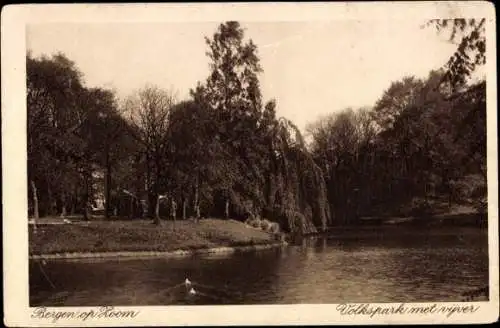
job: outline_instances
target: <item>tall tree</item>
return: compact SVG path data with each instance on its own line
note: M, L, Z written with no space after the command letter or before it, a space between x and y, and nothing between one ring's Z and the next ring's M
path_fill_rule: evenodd
M165 180L169 167L165 157L168 145L168 127L171 111L175 103L175 96L173 92L168 90L163 90L154 86L146 86L128 99L125 106L126 115L133 128L132 134L140 144L142 154L145 158L146 172L145 183L148 200L148 215L154 218L156 224L160 224L160 218L155 213L156 204L161 193L168 192L168 190L162 190L161 180Z
M207 54L211 61L210 67L211 71L206 85L208 98L210 105L225 114L233 114L230 116L244 116L241 114L252 114L256 115L261 109L262 104L261 95L258 78L258 74L262 71L257 54L257 48L251 39L245 43L243 39L244 35L244 31L238 22L230 21L219 25L218 29L214 34L212 39L205 38L206 42L209 47Z
M247 43L243 40L244 32L239 23L234 21L230 21L220 25L211 39L205 39L209 49L207 54L211 61L210 66L210 74L206 82L205 99L211 109L218 113L219 138L224 145L236 158L232 161L239 169L239 174L228 174L235 171L230 171L223 176L224 180L219 183L220 192L225 201L225 208L228 208L232 191L239 185L247 185L240 191L254 194L255 188L248 187L259 178L258 165L253 165L251 158L255 155L255 149L256 132L262 109L262 98L259 85L258 74L262 71L257 54L257 48L251 39Z
M452 88L456 91L464 88L468 79L476 69L477 67L486 63L486 45L485 30L486 18L479 19L473 18L470 19L460 18L454 19L433 19L428 21L424 26L431 26L435 27L438 33L448 33L449 41L457 44L457 48L454 54L451 56L446 64L446 73L443 77L443 81L446 80L450 82Z
M57 198L57 194L61 194L61 186L69 182L69 176L63 173L71 170L71 165L82 160L75 146L79 145L79 140L75 133L86 119L85 115L78 117L79 97L84 89L81 74L73 63L62 54L55 54L52 58L42 57L37 59L27 55L27 77L28 137L28 173L33 195L33 201L34 215L39 214L39 200L44 204L43 214L53 214ZM38 195L38 191L44 191ZM42 188L36 186L41 184Z
M405 109L419 101L419 97L421 94L421 90L423 87L423 82L411 76L403 78L401 81L392 82L389 88L385 91L380 99L376 103L373 109L374 111L374 116L376 121L382 130L384 130L393 126L396 119Z
M238 22L227 22L219 25L212 38L205 38L209 49L207 54L210 59L210 74L205 84L199 84L192 94L193 103L208 119L209 132L200 138L211 137L205 144L210 145L210 164L204 163L199 166L204 174L197 174L196 190L202 191L204 202L213 204L211 212L217 215L230 216L250 216L257 217L261 215L283 223L286 229L308 232L314 231L313 219L325 227L328 222L328 215L322 205L327 199L320 196L324 183L321 172L306 149L302 136L294 124L288 120L276 117L276 101L270 101L263 107L258 77L262 70L259 63L256 45L250 40L244 41L244 31Z
M469 147L469 157L475 160L476 164L480 167L485 167L484 163L486 160L486 152L481 150L486 148L486 123L485 119L486 115L486 94L484 77L478 82L471 86L470 79L474 72L476 72L478 67L486 64L486 18L474 18L467 19L462 18L454 19L433 19L428 21L425 26L434 26L439 34L444 34L448 33L449 41L457 45L456 51L449 59L445 66L445 73L441 81L447 81L450 85L450 89L452 93L448 98L451 98L454 103L465 104L469 103L474 105L468 106L469 112L461 117L464 119L460 124L457 134L456 141L469 134L469 132L474 131L477 141L473 146ZM486 181L486 170L484 169L482 170ZM473 129L468 129L468 127L473 127Z
M367 202L365 192L369 192L367 184L370 179L366 166L369 159L368 153L375 136L375 127L367 109L354 110L349 108L341 112L319 119L307 127L308 133L313 137L309 148L316 162L321 167L325 177L329 203L331 212L334 216L335 223L340 224L350 223L356 220L359 205Z

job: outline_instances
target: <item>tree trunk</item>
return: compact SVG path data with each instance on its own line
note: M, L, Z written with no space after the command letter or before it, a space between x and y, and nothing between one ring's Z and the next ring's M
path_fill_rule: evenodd
M147 214L148 218L155 220L155 209L157 197L157 195L155 195L151 190L149 191L148 192L147 210Z
M187 205L186 198L183 198L183 202L182 215L183 220L186 220L186 207Z
M198 220L200 219L200 215L199 200L199 191L198 180L198 176L196 179L195 188L194 201L194 205L195 219Z
M90 205L88 201L85 201L84 218L85 221L89 221L90 219L90 213L89 209Z
M155 222L159 221L160 220L160 216L159 212L160 208L160 196L158 195L156 199L155 212Z
M89 220L88 211L88 195L87 191L85 191L83 197L83 204L84 208L83 209L83 218L85 221Z
M173 197L172 196L171 205L171 213L173 221L173 230L175 230L176 216L176 203Z
M158 195L158 194L154 192L152 184L152 175L151 162L150 155L148 151L146 151L146 175L145 188L147 195L148 199L147 206L147 215L148 217L153 219L153 222L158 223L156 222L155 213L156 199Z
M90 185L89 187L90 182L88 168L85 168L84 177L84 196L83 194L84 212L83 210L84 220L86 221L90 220L89 205L90 207L89 200L90 196L89 193Z
M153 223L160 226L161 222L159 214L159 204L160 204L158 192L150 195L151 202L148 204L149 210L149 211L153 212L152 215L149 216L153 218Z
M50 186L50 184L47 188L47 199L46 206L47 210L46 211L46 215L51 216L53 215L53 203L52 194L52 190Z
M134 199L131 195L130 197L129 212L129 218L132 219L133 219L134 215Z
M65 218L67 216L66 203L66 195L64 191L63 191L61 196L61 200L62 206L60 218Z
M38 199L37 190L34 180L31 180L32 193L33 197L33 208L34 228L34 232L36 233L37 228L37 224L39 217Z
M229 199L226 198L225 205L225 218L228 219L229 217Z
M480 168L481 173L484 180L486 186L488 185L487 168L487 167L485 164L484 167L482 165Z
M110 215L111 209L111 201L110 203L111 197L111 173L112 175L111 169L112 171L111 164L109 158L109 150L107 150L106 153L106 170L105 191L105 218L108 219Z
M73 193L72 200L71 215L74 215L76 211L76 208L74 207L78 207L79 198L77 185L75 184L73 188L72 195Z

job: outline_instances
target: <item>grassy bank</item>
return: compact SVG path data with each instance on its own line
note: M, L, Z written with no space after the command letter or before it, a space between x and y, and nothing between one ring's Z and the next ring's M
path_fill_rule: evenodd
M427 213L414 214L408 213L389 213L374 217L361 217L359 224L364 225L394 225L398 226L402 225L444 227L462 226L487 228L487 212L480 212L472 206L468 205L461 205L455 204L450 207L443 203L434 204Z
M30 255L66 253L105 252L130 251L160 251L191 250L207 248L269 244L276 241L273 235L247 226L242 223L231 220L205 219L196 223L192 221L177 221L174 226L173 221L163 221L161 225L157 226L148 221L139 220L135 221L105 221L75 222L67 224L39 224L35 233L31 224L29 230Z

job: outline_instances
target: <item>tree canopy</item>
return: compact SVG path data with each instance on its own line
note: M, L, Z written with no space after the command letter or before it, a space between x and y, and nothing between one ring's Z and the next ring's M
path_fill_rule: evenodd
M307 132L312 142L306 143L302 133L293 122L277 115L280 105L277 99L263 100L258 77L262 73L257 46L245 37L245 31L237 21L221 23L212 36L205 38L209 62L209 75L192 89L188 99L177 101L175 91L148 84L121 102L110 89L86 87L83 76L74 63L62 54L37 58L27 55L28 159L30 214L34 216L82 214L87 217L99 207L99 200L104 202L103 214L107 217L147 217L160 224L162 218L213 216L240 219L263 217L279 223L285 231L308 233L334 225L355 224L364 216L393 214L408 207L415 212L426 210L431 202L476 203L484 198L486 189L486 85L484 81L471 83L468 78L477 66L485 62L484 20L433 20L428 23L451 34L451 41L458 40L457 51L441 70L431 71L426 78L407 76L392 82L371 108L350 108L327 115L308 125ZM467 187L470 177L479 182L473 187Z

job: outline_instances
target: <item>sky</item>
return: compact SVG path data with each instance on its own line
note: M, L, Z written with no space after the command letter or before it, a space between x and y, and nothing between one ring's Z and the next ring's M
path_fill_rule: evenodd
M437 35L434 29L421 29L422 21L382 20L358 20L303 22L240 22L245 31L245 40L251 38L257 46L263 72L260 76L261 88L264 100L276 99L278 115L291 119L303 132L307 124L326 114L349 108L372 106L392 82L408 75L424 77L433 69L441 68L457 47L447 41L446 37ZM186 99L198 81L204 81L208 75L209 65L204 37L213 35L220 22L180 23L47 23L27 26L26 48L35 56L52 54L62 52L75 63L82 73L87 86L113 88L121 100L148 83L176 92L179 100Z

